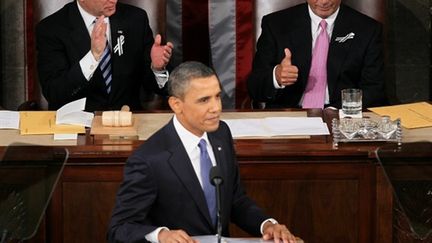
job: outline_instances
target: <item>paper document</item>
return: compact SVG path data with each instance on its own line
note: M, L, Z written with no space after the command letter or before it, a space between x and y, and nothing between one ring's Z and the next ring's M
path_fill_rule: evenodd
M70 134L85 133L85 129L84 126L72 125L56 125L55 121L56 121L56 111L25 111L20 113L20 135L39 134Z
M19 112L13 111L0 111L0 129L19 129L19 123L20 117Z
M63 106L58 111L26 111L20 113L21 119L20 129L21 135L38 134L63 134L55 136L55 139L71 139L77 137L76 134L81 133L85 133L85 126L90 127L94 116L92 113L82 111L85 109L86 98L82 98L82 99L71 102Z
M93 113L82 111L85 109L86 99L87 98L83 98L69 103L63 106L59 109L57 110L56 117L56 124L62 124L79 125L89 127L91 127L92 122L94 115Z
M221 239L221 243L274 243L274 240L264 240L261 238L238 238L222 237ZM201 236L193 236L192 238L200 242L201 243L213 243L217 242L217 236L215 235L203 235ZM297 243L304 243L303 239L297 238Z
M286 136L311 135L329 135L329 131L327 126L320 117L266 117L268 118L252 119L228 119L224 120L228 125L234 138L245 137L263 137Z
M56 140L77 140L78 136L78 134L74 133L76 134L54 134L54 135L53 139Z
M426 102L419 102L415 103L399 105L380 107L368 108L373 112L381 116L386 115L390 116L391 120L394 120L400 117L402 126L406 128L417 128L428 127L432 126L432 105Z

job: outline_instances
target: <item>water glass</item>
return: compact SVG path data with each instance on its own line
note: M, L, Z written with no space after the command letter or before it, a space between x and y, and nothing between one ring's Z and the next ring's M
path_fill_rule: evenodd
M349 116L349 115L353 116L360 115L362 110L362 90L358 89L344 89L341 91L342 103L342 110L344 114Z

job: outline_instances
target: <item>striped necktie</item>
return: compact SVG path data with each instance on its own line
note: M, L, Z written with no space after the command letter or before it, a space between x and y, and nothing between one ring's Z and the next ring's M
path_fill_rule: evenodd
M327 58L329 46L329 37L327 33L327 23L324 19L320 21L321 31L316 41L314 49L313 49L311 66L307 85L304 94L302 105L303 108L323 108L324 106L326 85L327 85Z
M202 182L202 186L203 190L206 200L208 208L213 224L216 224L216 200L215 187L211 185L209 175L210 171L212 167L213 166L207 150L207 145L206 140L202 139L201 139L198 145L200 149L200 161L201 171L200 175Z
M111 66L111 52L110 47L108 42L107 40L106 46L102 55L102 58L100 62L100 67L102 74L106 87L106 92L109 94L111 91L112 71Z

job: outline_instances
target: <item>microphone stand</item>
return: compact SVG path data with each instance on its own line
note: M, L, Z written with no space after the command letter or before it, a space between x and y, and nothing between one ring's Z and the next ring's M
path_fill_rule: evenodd
M217 243L221 243L222 232L221 211L221 197L220 186L223 182L223 178L221 174L220 170L218 166L215 166L211 168L210 173L210 181L213 186L215 186L216 206L216 210L217 222L216 226L217 236Z
M216 199L217 213L217 243L221 243L222 226L221 219L221 207L220 196L216 196L217 200ZM216 190L216 195L220 195L220 182L216 182L215 184ZM222 180L220 179L214 179L217 180Z

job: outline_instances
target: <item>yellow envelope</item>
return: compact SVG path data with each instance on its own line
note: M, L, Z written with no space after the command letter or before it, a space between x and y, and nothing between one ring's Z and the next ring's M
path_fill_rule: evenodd
M368 109L375 113L382 116L386 115L390 116L392 120L399 118L401 119L401 124L406 128L417 128L428 127L432 126L432 105L426 102L417 102L417 103L389 106L370 108Z
M72 134L85 133L85 127L76 125L55 125L56 117L56 111L24 111L20 113L20 135L41 134Z

